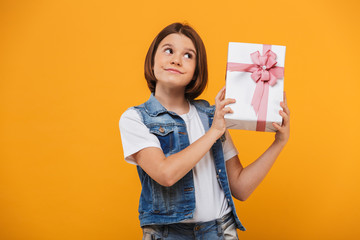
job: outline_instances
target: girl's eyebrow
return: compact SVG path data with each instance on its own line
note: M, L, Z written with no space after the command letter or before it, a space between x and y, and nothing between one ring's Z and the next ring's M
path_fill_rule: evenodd
M165 44L161 46L161 48L166 47L173 47L173 45L169 43L165 43ZM186 51L190 51L194 53L196 56L196 51L190 48L185 48Z

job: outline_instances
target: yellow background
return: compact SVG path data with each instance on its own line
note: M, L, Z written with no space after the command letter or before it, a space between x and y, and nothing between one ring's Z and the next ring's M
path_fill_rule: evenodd
M118 125L121 114L129 107L148 100L149 94L143 75L143 64L146 52L155 35L165 26L175 21L188 22L200 33L207 48L209 71L209 86L202 96L213 104L215 95L224 84L228 41L286 45L285 84L291 115L291 138L267 177L246 202L236 201L237 212L248 231L239 233L240 239L359 239L360 197L359 187L360 179L359 128L360 106L359 102L360 6L357 0L329 1L324 0L278 1L146 1L20 1L2 0L0 4L0 214L0 240L90 240L141 239L137 210L140 186L135 166L124 162ZM247 165L256 159L272 142L274 134L231 130L232 136L239 150L242 163Z

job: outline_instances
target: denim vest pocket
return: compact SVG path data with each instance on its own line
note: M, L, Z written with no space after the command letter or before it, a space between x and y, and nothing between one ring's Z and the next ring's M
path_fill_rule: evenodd
M177 183L170 187L165 187L159 184L155 181L152 181L153 199L152 213L155 214L163 215L167 215L172 214L179 211L182 207L183 203L183 185L182 181L178 181Z
M155 125L150 127L149 129L151 133L155 135L159 140L161 147L165 155L167 155L174 147L174 126L169 126L158 124L160 125Z

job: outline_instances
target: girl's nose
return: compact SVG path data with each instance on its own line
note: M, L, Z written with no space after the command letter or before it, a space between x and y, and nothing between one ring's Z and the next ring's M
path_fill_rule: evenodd
M174 54L172 59L171 60L171 64L179 65L180 67L181 63L181 57L175 54Z

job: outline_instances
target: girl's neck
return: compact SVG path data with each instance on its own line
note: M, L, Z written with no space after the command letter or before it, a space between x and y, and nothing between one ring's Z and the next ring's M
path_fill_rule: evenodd
M175 112L179 115L185 114L189 112L189 106L188 102L185 97L184 92L185 91L174 91L168 90L170 91L165 91L158 89L156 89L155 94L156 99L169 111Z

